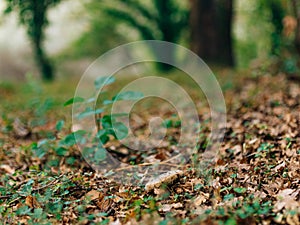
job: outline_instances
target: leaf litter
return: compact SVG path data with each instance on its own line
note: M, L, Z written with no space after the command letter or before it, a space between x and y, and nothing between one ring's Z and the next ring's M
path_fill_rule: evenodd
M109 224L114 225L125 224L129 225L138 224L264 224L284 224L299 225L300 204L300 85L290 81L283 75L267 76L240 79L235 88L225 91L225 96L228 110L226 134L217 159L214 164L202 171L198 171L190 165L177 171L166 173L148 182L146 186L122 185L107 179L91 169L83 159L74 145L70 144L67 152L62 151L55 153L56 142L60 141L70 130L64 129L58 132L52 127L57 121L56 116L50 116L46 124L37 128L30 128L19 119L0 118L1 131L0 136L0 175L0 217L3 224ZM121 152L123 162L140 162L144 158L138 154L132 156L131 151L113 141L109 147ZM159 162L169 157L168 149L175 148L164 143L157 152L151 152L145 162ZM210 119L207 109L200 109L199 116L202 121ZM205 144L205 137L209 132L209 128L204 128L199 151ZM143 118L138 117L137 130L143 127ZM174 141L178 136L178 127L172 127ZM33 134L35 129L37 135Z

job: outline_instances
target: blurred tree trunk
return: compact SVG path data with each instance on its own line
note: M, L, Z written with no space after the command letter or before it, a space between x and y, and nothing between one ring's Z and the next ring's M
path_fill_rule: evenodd
M267 4L269 4L269 6L271 14L271 21L273 25L274 29L274 30L271 35L271 54L274 55L280 55L281 51L282 41L283 21L285 13L281 0L273 0L271 1L267 1Z
M298 0L292 0L291 3L292 1L292 5L294 12L295 16L297 20L296 32L295 39L295 46L298 53L300 56L300 18L299 5L300 1Z
M203 60L213 61L217 59L216 57L218 53L217 40L216 20L215 17L215 4L211 1L191 0L191 12L190 16L191 34L191 47L194 52L200 56Z
M37 64L38 67L43 79L47 81L48 80L53 80L54 77L53 70L52 66L44 51L43 46L44 32L44 28L46 23L46 12L47 8L45 3L44 2L44 1L39 0L35 0L33 6L32 10L33 14L33 24L30 33L31 31L32 42L35 56Z
M119 0L117 1L120 7L112 7L110 6L102 8L107 15L125 22L140 33L141 37L145 40L160 40L175 43L179 41L182 31L188 26L188 10L177 4L175 0L154 0L150 1L153 8L149 8L142 0ZM161 50L154 52L158 57L168 59L173 63L175 60L175 49L169 49L169 51L165 51L161 56ZM174 68L172 66L158 62L158 68L163 71L167 72Z
M45 81L50 81L54 79L53 67L52 66L49 59L47 57L43 50L42 45L43 44L39 41L34 41L33 45L35 57L36 59L37 65L39 69L40 73Z
M233 13L233 0L221 0L217 1L217 7L218 13L217 11L218 31L219 31L218 40L220 52L219 51L220 56L220 60L226 65L230 66L234 66L234 56L233 52L232 35Z
M19 18L19 23L25 26L27 31L28 36L32 44L34 54L35 58L37 64L41 75L44 80L51 80L54 78L53 69L49 59L47 57L43 47L44 34L44 30L48 23L47 16L47 11L50 7L54 6L60 2L60 0L24 0L20 1L12 0L6 0L7 6L4 13L9 13L13 11L17 11Z
M157 18L158 16L157 25L158 27L161 31L161 40L169 42L175 43L178 41L179 37L179 26L176 30L176 28L172 19L172 11L174 8L172 7L172 3L174 3L170 0L154 0L154 4L156 8L158 13ZM174 62L175 53L173 49L170 49L170 51L164 52L164 58L168 59L172 62ZM163 71L167 72L173 69L174 67L168 64L160 63L159 62L158 66L161 71Z
M191 38L191 47L193 51L197 54L204 60L211 63L221 64L226 66L233 67L234 65L234 59L232 41L232 30L233 8L233 0L213 0L209 1L205 0L191 0L191 12L190 16Z

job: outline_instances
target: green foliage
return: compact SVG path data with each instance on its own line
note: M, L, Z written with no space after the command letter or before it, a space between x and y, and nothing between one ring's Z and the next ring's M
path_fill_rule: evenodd
M237 57L237 62L239 67L247 68L249 66L249 62L254 59L264 57L268 57L271 49L271 39L270 34L272 31L272 25L269 21L270 13L267 7L262 5L266 1L260 0L254 1L237 1L237 18L235 21L235 53Z
M93 141L94 147L87 147L83 149L83 155L93 160L97 163L103 161L107 158L106 151L103 147L110 139L112 137L118 140L126 138L128 134L128 130L126 126L121 122L117 121L117 118L121 116L128 115L126 114L114 114L110 112L110 108L112 104L117 101L127 101L138 100L142 98L143 94L139 92L131 91L120 92L118 95L112 97L112 99L104 99L100 107L95 109L92 107L87 105L97 100L92 95L92 97L85 99L77 96L68 100L64 105L65 106L72 104L76 104L80 107L83 107L82 112L76 115L75 115L77 119L82 120L90 116L95 117L98 129L97 134L93 136ZM70 147L76 144L76 142L81 143L86 143L86 138L91 136L91 134L82 130L78 131L70 134L60 141L60 145L59 148L55 148L56 154L60 156L66 155L66 148L61 146L66 146ZM101 77L97 78L94 82L95 91L94 95L98 95L98 91L101 89L100 96L105 93L102 89L115 82L115 78L108 76L106 77Z
M94 85L97 90L100 89L101 89L105 86L111 84L115 82L115 78L111 76L112 77L100 77L95 80Z
M88 26L86 26L84 32L69 46L61 52L57 59L61 61L61 60L80 59L88 57L98 57L104 53L120 45L128 42L128 37L127 33L124 33L123 29L115 18L109 17L103 12L102 8L102 1L92 0L88 0L83 3L83 9L78 13L80 17L85 17L88 23Z
M239 188L234 188L234 191L237 193L241 194L246 192L246 189L244 188L237 187Z
M116 7L108 7L104 9L108 16L113 16L118 19L125 22L138 31L144 40L151 39L162 40L172 42L177 42L180 36L182 29L187 25L188 15L188 11L185 9L177 2L173 0L160 1L160 0L151 1L151 5L147 5L142 3L142 1L134 0L118 0L119 4L122 5L123 9ZM142 18L141 20L137 20L137 16ZM145 21L147 22L140 22Z
M84 99L80 97L75 97L70 99L64 103L64 106L66 106L76 103L80 102L84 102Z
M188 23L189 12L184 4L176 0L156 0L145 3L145 1L135 0L118 0L116 4L110 4L108 3L104 5L103 10L108 17L112 17L126 24L138 32L143 40L159 40L176 43L178 42L184 29L187 27ZM160 69L163 71L169 71L172 67L165 64L158 64ZM168 58L172 59L175 53L170 50Z

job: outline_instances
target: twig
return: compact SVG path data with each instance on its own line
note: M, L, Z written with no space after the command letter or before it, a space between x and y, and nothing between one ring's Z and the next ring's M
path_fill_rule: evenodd
M102 114L100 113L98 114L96 114L95 117L97 128L97 132L99 132L102 128L101 124Z
M6 199L11 197L13 195L8 195L4 196L0 196L0 199Z

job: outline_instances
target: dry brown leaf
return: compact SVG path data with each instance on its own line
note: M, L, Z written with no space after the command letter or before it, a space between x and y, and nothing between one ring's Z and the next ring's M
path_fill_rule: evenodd
M300 202L295 200L300 190L286 189L282 190L277 194L277 201L275 205L274 206L274 211L277 212L281 211L284 208L288 210L299 210L300 208Z
M276 166L274 169L276 172L283 170L286 166L286 164L284 160L283 162Z
M87 193L86 193L85 197L91 200L92 201L99 198L100 192L96 190L92 190L90 191Z
M175 203L171 204L165 204L160 206L160 211L164 212L168 212L172 210L170 209L176 209L181 208L183 207L182 203Z
M25 201L25 205L26 205L31 208L40 208L40 204L39 203L34 196L33 196L30 195L26 197Z
M15 173L15 169L12 168L8 165L1 165L0 168L4 170L6 172L10 174L14 174Z
M145 186L145 190L148 192L154 189L154 188L158 188L163 184L168 184L175 180L176 179L183 174L183 171L179 170L174 170L176 171L170 171L166 173L162 174L157 177L150 180Z
M118 218L117 220L110 223L108 224L111 225L122 225L122 224Z
M22 137L23 138L27 136L30 132L30 131L22 121L18 118L16 118L13 123L13 129L15 133L18 137Z
M290 225L299 225L300 223L298 215L291 215L289 213L286 219L287 224Z
M99 209L103 212L108 212L112 206L113 204L113 200L109 198L106 198L101 192L99 196L100 197L96 200L96 204Z
M194 206L198 207L199 206L203 203L205 203L209 198L209 193L205 193L201 192L200 193L193 201Z

